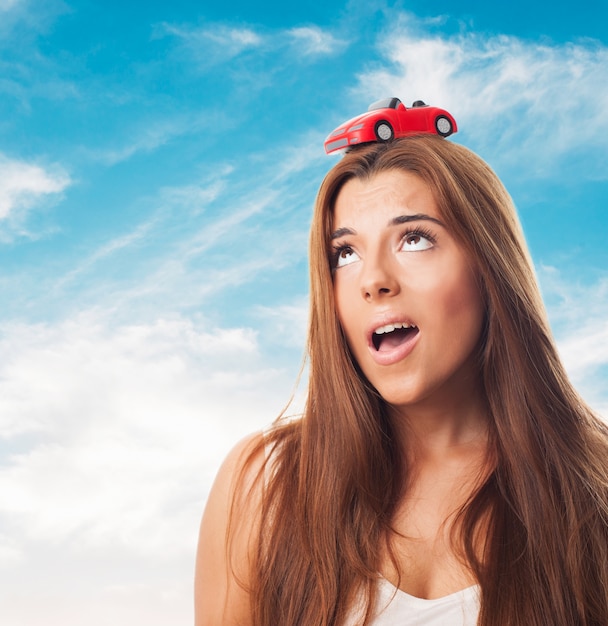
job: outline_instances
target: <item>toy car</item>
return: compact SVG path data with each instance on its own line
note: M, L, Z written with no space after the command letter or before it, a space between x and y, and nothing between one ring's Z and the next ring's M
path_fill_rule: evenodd
M394 97L380 100L370 105L367 112L342 124L327 137L324 144L326 153L330 153L364 143L377 141L386 142L405 135L419 133L435 133L441 136L446 137L457 132L457 123L450 113L440 108L429 106L420 100L414 102L410 108L406 108L399 98Z

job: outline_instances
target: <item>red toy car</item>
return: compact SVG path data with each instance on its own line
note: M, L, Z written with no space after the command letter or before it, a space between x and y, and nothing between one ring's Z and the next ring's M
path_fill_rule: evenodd
M450 113L440 108L429 106L420 100L414 102L410 108L406 108L398 98L394 97L381 100L370 105L367 112L342 124L327 137L324 144L326 153L329 153L363 143L379 141L384 142L409 134L420 133L435 133L441 136L446 137L457 132L457 123Z

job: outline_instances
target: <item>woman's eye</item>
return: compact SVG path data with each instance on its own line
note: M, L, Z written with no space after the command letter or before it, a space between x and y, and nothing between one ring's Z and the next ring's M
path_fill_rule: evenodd
M359 260L359 257L353 249L349 247L344 247L337 251L335 258L335 267L341 267L350 264Z
M405 235L403 239L402 249L405 251L419 251L428 249L433 247L434 241L428 236L416 232L412 232Z

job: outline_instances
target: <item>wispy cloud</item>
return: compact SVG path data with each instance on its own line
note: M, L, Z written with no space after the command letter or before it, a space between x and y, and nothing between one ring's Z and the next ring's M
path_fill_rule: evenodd
M302 54L315 56L320 55L331 55L341 50L347 45L346 41L337 38L331 33L316 26L306 26L290 29L287 33L288 37L292 38L295 46L299 48Z
M317 183L328 165L318 148L321 138L316 135L312 137L304 137L300 145L266 151L235 163L218 163L211 170L181 186L162 188L137 201L139 210L144 216L140 223L93 246L83 246L86 254L74 261L63 276L51 278L39 298L43 303L48 298L65 301L65 305L108 308L127 311L131 315L144 309L155 311L180 311L199 306L212 307L209 300L213 294L233 292L237 298L235 287L252 284L262 275L274 276L281 270L303 264L305 260L308 222ZM69 296L77 293L78 303ZM305 275L301 282L305 289Z
M114 138L115 145L105 146L101 145L94 148L81 148L80 152L89 159L110 166L126 161L140 154L151 153L188 134L193 134L218 127L229 127L231 123L222 112L206 110L183 114L174 111L164 117L159 117L155 119L147 119L141 122L135 121L124 133L125 137L120 137L120 143Z
M300 58L329 56L342 50L349 44L345 40L337 38L334 34L315 25L302 26L283 30L272 30L266 29L262 32L251 27L237 27L220 24L206 24L200 27L175 25L165 23L155 26L154 37L172 36L178 39L201 68L207 68L230 61L246 53L254 51L264 55L275 53L280 50L288 50Z
M139 280L105 286L112 290L112 300L118 309L125 308L132 311L143 305L164 308L184 309L200 306L212 307L209 303L215 294L235 292L236 287L252 284L264 274L271 275L295 262L299 256L293 250L299 250L301 255L305 255L305 233L283 233L273 229L259 231L252 217L264 221L260 214L273 208L273 194L250 200L243 206L235 207L233 213L224 206L225 214L219 218L193 228L192 234L175 242L147 267L147 273ZM108 301L108 293L100 294ZM242 315L247 315L247 310L243 309Z
M563 336L560 341L560 348L569 370L573 376L582 380L584 376L604 366L608 366L608 318L585 321L577 328L577 332L570 336ZM608 396L603 400L608 401Z
M8 158L0 154L0 219L6 219L10 214L30 208L42 199L49 195L58 194L65 190L71 182L70 178L62 168L56 166L51 169L46 169L38 165Z
M106 148L84 149L83 152L89 157L106 165L114 165L127 160L137 154L144 153L150 153L163 146L173 139L181 135L186 132L186 128L172 121L165 123L158 123L151 127L148 127L135 137L119 146Z
M71 183L70 177L63 168L57 165L46 167L37 164L9 158L0 153L0 237L6 239L16 235L23 235L28 233L23 226L28 212L34 208L45 205L49 202L58 200L62 192L66 190Z
M194 28L185 26L178 26L166 23L164 23L158 27L157 32L164 32L190 42L195 45L210 43L217 48L223 48L226 53L229 57L235 56L247 48L257 47L263 43L263 37L250 28L238 28L230 26L220 25L214 25L207 27Z
M597 130L603 127L608 101L608 48L595 41L561 44L524 40L511 36L485 36L479 33L461 32L455 35L434 35L412 15L402 15L380 40L379 47L391 66L370 68L360 74L357 94L376 97L380 93L399 95L408 103L416 99L447 108L454 114L468 140L501 153L503 157L521 161L521 154L534 154L534 159L527 159L527 171L543 173L555 159L573 152L604 154L608 148L608 136ZM590 157L585 163L588 175L607 177L603 162Z
M130 248L135 245L144 241L147 235L151 233L159 220L154 216L150 219L140 224L133 230L123 235L119 235L103 244L82 260L73 268L60 278L53 283L53 292L56 293L63 291L72 284L80 277L87 274L93 270L102 262L110 257Z
M555 334L559 350L567 370L573 381L590 404L608 420L608 389L606 385L606 376L608 372L608 274L591 283L574 282L563 277L558 269L553 267L542 266L539 275L544 295L548 302L548 312Z
M156 26L153 31L153 36L157 38L168 36L175 37L196 61L202 67L209 67L232 60L247 51L259 48L265 43L265 38L254 30L246 27L241 28L219 24L211 24L198 27L187 25L176 25L168 23L163 23Z
M178 308L185 303L180 298L186 296L186 301L191 303L190 297L200 298L213 285L228 285L225 265L217 282L211 278L217 272L212 261L204 262L205 253L220 245L227 245L226 240L233 241L239 226L268 207L273 197L268 193L258 200L252 196L245 202L238 200L238 207L227 206L228 202L236 202L235 198L224 198L234 168L230 165L218 164L215 171L185 186L162 188L152 196L140 199L140 203L148 206L143 220L128 231L117 234L99 245L76 262L68 272L52 282L48 292L55 298L73 288L88 292L91 306L119 307L135 300L157 298ZM130 270L121 272L118 277L105 281L98 279L108 268L112 275L117 264L128 266ZM202 262L206 276L199 286L188 287L188 283L200 281L191 263ZM254 270L254 263L248 265L249 272L241 272L242 281ZM90 285L89 276L97 273L97 279ZM214 207L217 217L209 213L209 207Z

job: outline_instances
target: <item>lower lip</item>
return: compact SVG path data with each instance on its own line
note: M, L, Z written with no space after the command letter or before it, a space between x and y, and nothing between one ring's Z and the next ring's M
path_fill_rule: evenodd
M401 361L409 355L416 345L421 332L419 330L417 333L407 337L407 339L400 345L390 350L384 351L377 351L373 344L369 346L370 353L373 359L377 364L385 366L392 365Z

